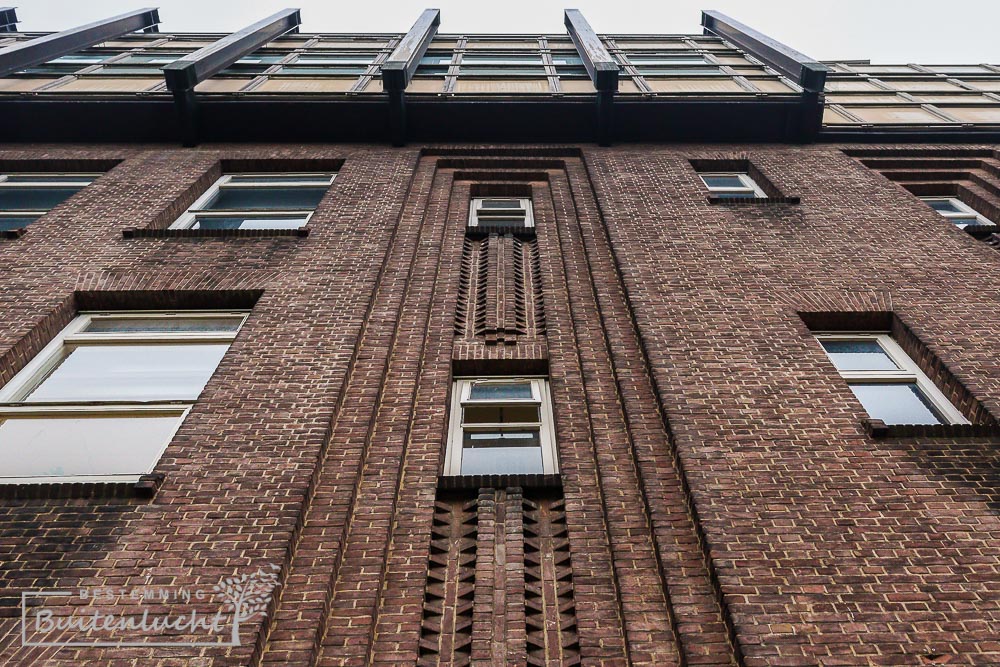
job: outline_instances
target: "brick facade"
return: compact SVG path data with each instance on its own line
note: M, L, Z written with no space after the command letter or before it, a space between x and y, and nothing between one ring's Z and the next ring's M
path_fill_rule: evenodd
M22 489L0 501L0 662L7 664L284 665L600 664L605 665L1000 665L1000 530L996 416L1000 414L1000 374L993 343L1000 321L996 249L951 225L844 145L726 145L396 148L346 145L34 146L0 150L4 170L107 169L97 181L0 246L0 381L6 382L81 309L252 307L250 318L156 467L165 476L151 499L104 489ZM266 617L246 623L241 648L25 648L20 645L21 590L150 583L211 587L218 579L271 563L280 566L280 586ZM546 373L551 385L561 477L451 489L440 482L454 374ZM865 413L808 328L844 313L891 323L950 397L983 429L963 434L873 437L862 423ZM224 169L342 163L338 177L308 224L309 235L156 235ZM999 207L1000 161L994 147L863 148L865 159L907 157L906 169L936 173L918 158L975 156L972 192ZM499 232L466 235L470 196L532 196L536 230L530 239ZM710 199L695 170L698 164L746 164L768 187L769 200L735 206Z

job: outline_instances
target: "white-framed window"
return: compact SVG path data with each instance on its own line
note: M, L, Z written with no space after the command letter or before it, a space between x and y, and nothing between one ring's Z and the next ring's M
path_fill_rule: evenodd
M492 224L522 226L526 228L534 227L531 198L516 198L491 197L487 198L474 198L470 204L469 227L486 226Z
M0 231L22 229L94 181L101 174L93 173L16 173L0 174Z
M959 228L964 228L970 225L995 225L993 221L987 218L965 203L954 197L919 197L928 205Z
M941 392L888 333L818 333L816 338L871 418L881 420L887 424L965 424L970 423Z
M150 472L220 362L247 317L247 311L198 311L163 312L137 311L82 312L0 390L0 483L87 481L133 481Z
M725 198L767 198L766 194L752 178L745 172L705 172L698 174L713 196Z
M306 225L320 201L336 177L336 173L273 173L228 174L223 176L171 225L171 229L296 229Z
M547 380L543 378L520 377L456 378L453 388L450 427L444 474L448 476L477 475L556 474L558 469L551 402Z

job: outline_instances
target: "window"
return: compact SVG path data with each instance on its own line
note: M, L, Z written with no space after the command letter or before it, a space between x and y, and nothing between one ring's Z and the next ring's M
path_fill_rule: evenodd
M893 339L886 333L845 334L824 333L816 335L818 340L871 418L881 420L887 424L965 424L969 421L954 407Z
M335 177L335 173L247 173L224 175L170 227L176 229L296 229L306 224Z
M526 228L534 226L532 213L531 200L527 198L474 198L471 204L469 226L474 227L481 227L493 225L505 225L521 226Z
M72 481L132 481L151 471L226 352L246 318L246 312L192 311L171 312L82 312L14 378L0 390L0 483Z
M460 379L454 383L451 423L445 467L445 476L476 475L555 474L558 470L553 428L553 421L547 380L533 378L498 378Z
M110 58L120 54L120 52L80 52L61 56L44 63L30 67L24 70L19 74L35 74L62 75L71 74L91 66L99 64Z
M968 205L953 197L921 197L921 199L941 215L961 229L971 225L994 225L995 223L982 215Z
M713 196L724 198L766 198L766 194L746 172L715 172L711 173L699 173L701 178Z
M100 174L86 173L13 173L0 176L0 231L16 230L25 227L91 183Z

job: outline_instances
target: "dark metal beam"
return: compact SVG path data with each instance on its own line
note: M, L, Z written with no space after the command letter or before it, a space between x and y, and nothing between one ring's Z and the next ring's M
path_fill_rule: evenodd
M440 25L440 9L425 9L413 25L381 67L384 90L403 90L410 82L418 66L421 59L427 50Z
M287 8L229 35L209 45L169 63L162 68L167 86L174 98L181 141L186 147L198 144L199 111L197 98L194 90L198 83L208 79L281 35L296 31L301 22L300 10L296 8Z
M167 86L172 92L187 89L192 89L199 83L211 77L279 36L295 30L301 22L299 9L285 9L225 37L209 45L175 60L162 68Z
M18 43L0 50L0 76L5 76L13 72L28 68L132 32L153 28L159 23L158 8L144 8L60 32Z
M617 92L620 72L620 66L609 53L596 33L578 9L567 9L564 13L564 23L591 79L598 91L610 91Z
M399 146L405 143L406 126L405 107L405 90L410 82L440 25L440 9L425 9L391 54L381 66L383 89L388 94L390 133L393 144Z
M702 12L702 23L705 34L713 34L727 40L793 80L806 90L812 92L822 92L829 67L717 11L708 10Z
M608 51L599 37L578 9L567 9L564 13L564 22L570 36L597 91L596 121L597 125L597 139L599 144L607 146L610 142L613 124L614 96L618 90L621 67Z
M13 7L0 7L0 32L17 32L16 24L19 22L16 15L16 9Z

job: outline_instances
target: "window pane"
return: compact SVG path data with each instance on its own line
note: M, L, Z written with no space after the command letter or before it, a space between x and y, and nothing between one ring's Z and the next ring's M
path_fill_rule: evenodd
M253 188L229 188L223 187L218 194L204 209L209 210L295 209L314 209L322 198L326 191L326 187L291 188L285 187Z
M196 222L192 225L192 229L298 229L308 221L305 215L297 216L274 217L242 216L212 217L197 216Z
M9 174L4 182L9 183L79 183L83 182L90 183L97 177L95 176L86 174L60 175L36 174Z
M512 382L508 383L473 383L470 390L470 400L492 400L533 399L531 383L526 382Z
M471 424L518 423L532 423L540 421L539 406L535 405L500 406L469 406L464 408L464 423Z
M234 175L230 177L229 183L292 183L315 182L330 182L334 177L336 173L310 173L308 174L293 174L285 175L281 174L269 175L253 174L255 175Z
M25 400L29 402L56 401L107 401L196 400L228 348L226 344L155 345L126 345L82 346L73 349L47 378Z
M875 340L840 341L824 340L820 342L839 371L898 370L898 367Z
M851 384L850 387L871 417L882 420L887 424L935 424L944 423L932 409L926 399L914 383L898 384L872 384Z
M712 176L702 176L702 178L708 187L713 188L742 188L746 186L738 176L734 175L714 175Z
M182 418L181 416L158 416L154 417L30 418L10 418L0 421L0 477L33 477L91 475L143 474L152 469L160 453ZM26 450L31 452L30 456L23 455Z
M61 203L80 190L80 187L0 187L0 210L7 210L11 211L22 210L34 211L51 209Z
M480 204L480 209L523 209L522 204L520 200L516 199L483 199Z
M0 217L0 231L6 231L20 229L25 227L36 220L38 216L20 216L16 217Z
M543 470L541 449L538 431L516 432L464 433L463 444L461 474L465 475L508 474L541 474Z
M957 206L952 200L942 200L931 200L927 202L934 210L945 213L964 213L965 211Z
M101 317L92 319L90 323L85 329L86 333L175 333L234 332L239 329L242 318L211 317L199 318L131 318Z

